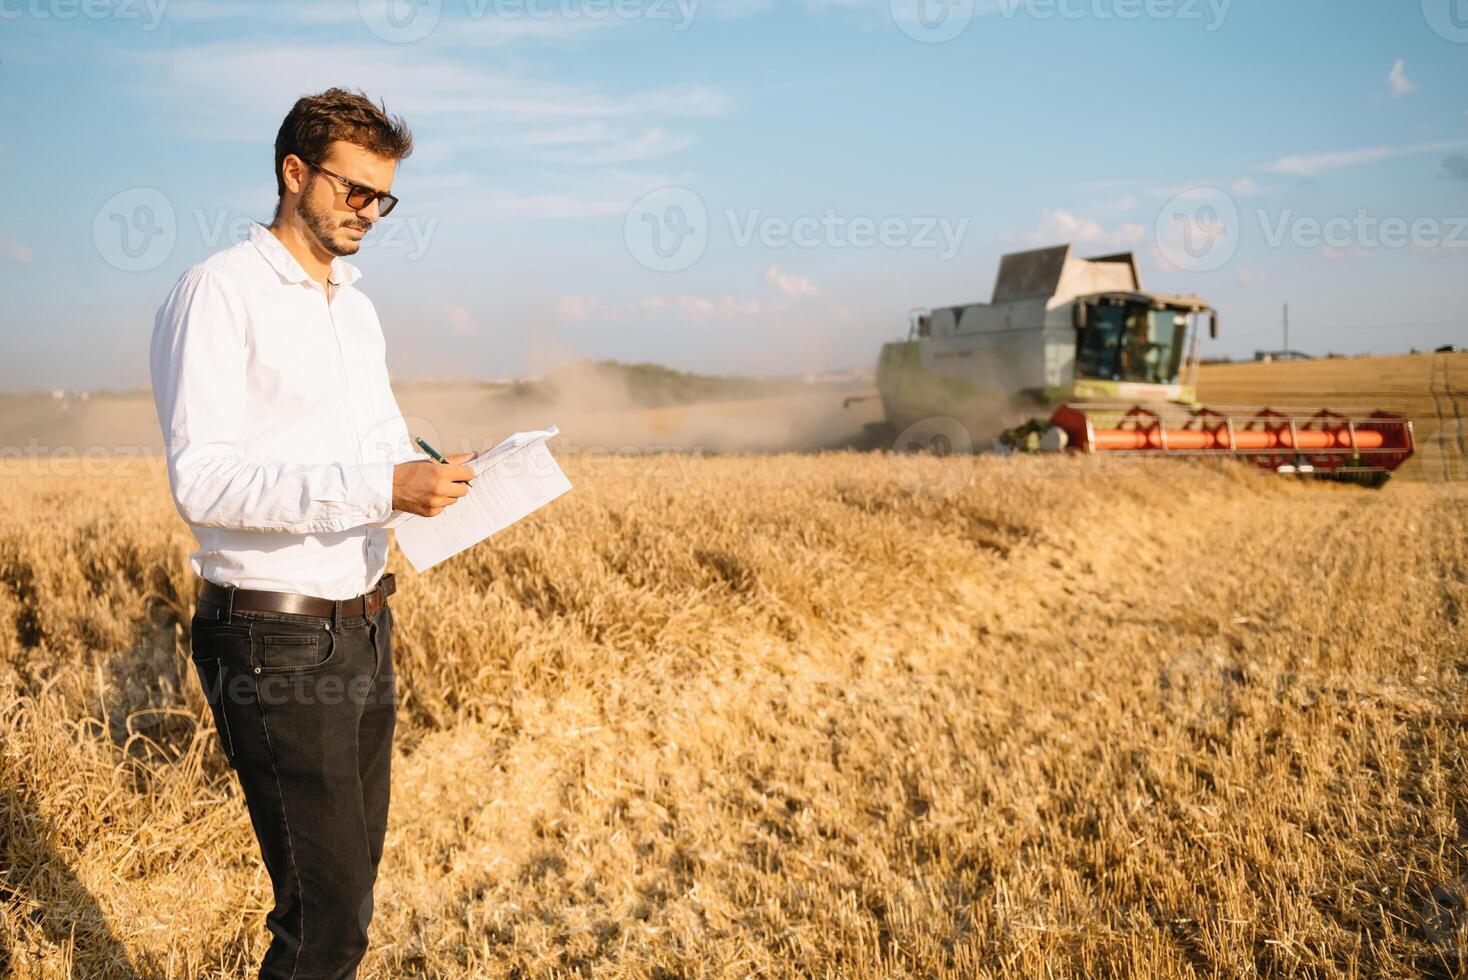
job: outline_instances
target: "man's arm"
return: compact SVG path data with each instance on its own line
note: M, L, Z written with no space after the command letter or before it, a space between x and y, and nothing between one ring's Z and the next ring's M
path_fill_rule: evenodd
M195 266L179 281L157 314L150 357L154 398L164 438L171 489L178 511L190 524L244 530L313 533L334 532L384 520L393 506L393 466L392 462L299 464L259 463L246 458L241 444L246 404L245 367L245 312L237 295L208 270Z
M379 409L384 421L372 431L384 438L375 448L381 449L394 466L393 495L393 509L381 519L367 524L374 527L392 527L409 515L432 516L465 491L465 487L430 487L425 485L420 467L443 465L417 449L410 435L406 421L389 384L384 383L378 395ZM478 454L471 452L446 457L454 466L428 471L437 481L468 479L472 474L462 466ZM445 503L432 499L439 495L450 497ZM387 377L385 366L383 376Z

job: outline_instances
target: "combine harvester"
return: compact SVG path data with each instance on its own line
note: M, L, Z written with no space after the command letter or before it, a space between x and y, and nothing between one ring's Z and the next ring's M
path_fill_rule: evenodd
M1196 403L1197 346L1205 321L1211 338L1218 336L1219 314L1198 296L1143 292L1132 252L1081 260L1061 246L1003 256L991 303L912 311L908 340L885 344L878 361L877 382L884 410L885 444L947 451L956 422L959 436L999 433L993 448L1002 451L1063 451L1158 457L1236 457L1270 470L1381 485L1414 451L1411 422L1403 416L1377 411L1333 411L1326 409L1208 408ZM1014 424L1038 411L1050 412L1048 418Z

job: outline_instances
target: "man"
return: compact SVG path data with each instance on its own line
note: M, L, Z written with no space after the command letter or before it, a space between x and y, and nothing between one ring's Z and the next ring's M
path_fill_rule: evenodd
M387 817L396 692L392 660L391 575L384 576L388 520L399 511L434 516L466 493L468 453L437 464L414 452L388 381L381 328L372 304L354 285L360 272L340 257L355 254L374 223L397 203L390 192L398 161L412 153L412 137L403 122L359 94L335 88L297 101L281 125L274 148L278 206L272 223L186 271L157 314L151 349L152 380L175 504L199 542L190 562L202 581L192 624L192 658L211 706L223 751L237 773L275 896L266 924L273 936L260 968L260 978L353 978L364 953Z

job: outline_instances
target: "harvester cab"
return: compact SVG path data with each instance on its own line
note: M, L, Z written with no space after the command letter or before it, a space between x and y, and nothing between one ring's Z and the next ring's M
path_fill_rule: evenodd
M897 443L922 444L904 434L936 421L935 434L959 424L977 445L990 436L996 449L1237 456L1276 471L1343 477L1379 484L1413 452L1411 425L1405 418L1381 412L1203 408L1196 400L1198 345L1203 330L1217 338L1219 314L1200 297L1144 291L1132 252L1081 259L1066 245L1005 255L1001 260L991 302L912 311L907 339L882 346L876 377L888 436L901 431ZM1051 413L1048 418L1030 418L1037 410Z

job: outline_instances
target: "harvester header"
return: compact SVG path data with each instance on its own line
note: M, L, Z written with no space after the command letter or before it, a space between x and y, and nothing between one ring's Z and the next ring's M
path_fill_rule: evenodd
M1380 411L1347 413L1327 410L1222 409L1180 406L1133 406L1124 410L1108 405L1065 404L1050 416L1050 445L1085 453L1164 456L1232 456L1276 472L1318 475L1381 484L1414 452L1412 422L1399 415Z

